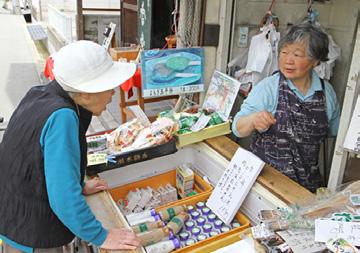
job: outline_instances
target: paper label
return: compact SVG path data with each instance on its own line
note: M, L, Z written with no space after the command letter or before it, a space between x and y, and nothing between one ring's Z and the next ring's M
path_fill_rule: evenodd
M330 220L326 219L315 219L315 241L322 242L326 242L330 239L342 238L356 246L360 246L360 223L358 222L335 221Z
M276 232L286 243L292 250L295 253L321 252L321 251L325 249L326 247L325 243L317 242L315 242L314 237L315 239L314 232L308 230L304 231L297 231L288 230L284 231L280 231Z
M99 154L88 154L87 157L88 162L87 164L88 166L100 164L107 163L107 154L99 153L101 154L97 153Z
M195 124L191 127L191 131L196 132L197 132L205 128L211 118L211 117L204 114L201 114L201 115Z
M350 200L353 205L355 206L359 206L360 204L360 194L351 194L350 196Z

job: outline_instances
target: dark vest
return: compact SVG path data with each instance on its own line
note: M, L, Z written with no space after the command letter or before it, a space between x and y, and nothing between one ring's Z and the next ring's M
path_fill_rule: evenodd
M28 92L12 115L0 146L0 234L20 244L35 248L46 248L57 247L67 244L74 238L74 234L66 227L62 223L53 212L50 207L46 187L43 155L40 144L40 138L43 127L51 114L61 108L69 108L79 114L73 101L57 82L53 81L47 85L34 87ZM85 134L90 123L92 114L83 108L79 106L80 117L79 139L81 154L81 180L79 184L83 182L87 160L86 151L87 151ZM61 176L61 165L59 165L59 176Z
M251 146L253 152L267 163L271 165L304 187L313 192L322 185L322 179L319 171L318 162L320 148L320 144L323 142L327 135L328 127L328 123L326 111L326 100L323 81L322 82L323 89L315 92L313 96L309 101L303 102L298 99L296 95L288 86L287 81L284 76L280 73L278 102L275 114L276 123L269 128L266 132L261 133L257 132Z

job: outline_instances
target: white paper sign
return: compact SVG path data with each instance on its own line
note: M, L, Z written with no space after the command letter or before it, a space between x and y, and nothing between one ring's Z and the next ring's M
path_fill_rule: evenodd
M190 130L194 132L197 132L206 127L206 126L211 118L211 117L204 114L202 114L196 122L191 128Z
M360 222L356 222L334 221L326 219L315 219L315 241L326 242L330 239L336 239L341 238L356 246L360 246Z
M357 153L360 153L360 95L357 99L356 106L355 106L351 121L345 138L344 144L344 148L353 151Z
M315 236L313 231L295 231L288 230L284 231L281 231L275 232L284 239L287 245L291 248L294 253L302 253L319 252L325 249L326 247L325 243L319 242L315 242Z
M235 215L251 188L264 165L264 162L252 153L242 148L238 148L228 167L227 167L208 200L207 205L224 223L229 224L233 219Z

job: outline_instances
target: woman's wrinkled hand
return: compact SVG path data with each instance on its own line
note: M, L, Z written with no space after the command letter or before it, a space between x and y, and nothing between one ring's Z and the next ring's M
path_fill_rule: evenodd
M140 240L133 231L126 229L120 228L122 229L110 229L108 234L104 242L100 247L104 249L113 250L133 250L140 246Z
M270 112L266 111L256 112L253 118L253 123L254 129L255 129L260 132L264 132L267 131L270 126L276 123L276 119L275 118Z
M85 186L83 188L83 192L81 192L85 195L90 195L108 189L108 185L106 181L102 179L98 178L95 178L88 180L85 182Z

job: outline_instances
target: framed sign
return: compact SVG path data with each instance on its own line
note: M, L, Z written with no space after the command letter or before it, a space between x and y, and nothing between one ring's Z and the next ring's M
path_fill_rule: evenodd
M209 87L205 96L203 105L201 106L204 108L210 109L219 113L223 120L227 121L229 117L234 103L240 87L240 82L237 80L225 74L218 71L214 71L214 73L210 82Z
M185 48L183 49L151 50L142 51L141 55L142 87L143 97L155 97L173 95L188 93L200 92L204 90L204 53L203 48Z

